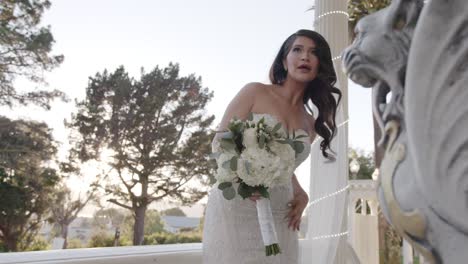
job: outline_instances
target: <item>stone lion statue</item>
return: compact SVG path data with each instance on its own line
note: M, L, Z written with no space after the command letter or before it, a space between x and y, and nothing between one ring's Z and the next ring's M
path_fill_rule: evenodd
M373 89L373 111L383 135L379 143L386 149L380 170L379 201L385 215L398 232L416 248L430 263L466 263L468 256L468 4L461 0L430 0L426 4L421 0L394 0L389 7L363 18L356 26L357 40L343 52L343 65L348 75L354 82Z

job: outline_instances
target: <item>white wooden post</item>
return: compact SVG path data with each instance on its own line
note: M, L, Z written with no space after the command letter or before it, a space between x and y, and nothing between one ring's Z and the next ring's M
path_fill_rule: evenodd
M413 251L412 247L409 242L407 242L404 238L403 240L402 252L403 260L403 264L413 264Z

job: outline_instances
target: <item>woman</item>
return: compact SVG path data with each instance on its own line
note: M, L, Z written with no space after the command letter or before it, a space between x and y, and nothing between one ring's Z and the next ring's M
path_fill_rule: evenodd
M221 131L226 129L228 123L234 116L245 120L252 111L254 119L264 118L272 123L281 122L285 133L302 133L309 136L304 138L305 150L296 157L296 167L307 158L310 151L310 145L317 133L322 139L320 146L323 155L328 158L334 158L326 151L330 150L330 143L336 131L335 114L342 93L333 86L336 81L336 74L333 67L329 45L320 34L309 30L300 30L285 40L270 69L270 79L272 84L251 83L242 88L228 106L219 127ZM257 194L245 200L238 196L232 200L225 200L216 186L210 191L205 218L203 240L203 259L205 264L218 263L298 263L298 232L302 214L308 203L308 195L299 184L295 175L291 175L290 185L271 188L270 193L271 204L281 252L275 256L266 256L256 212L255 201L261 197ZM318 109L318 117L314 118L311 103ZM213 139L213 148L217 149L219 140ZM338 101L333 95L337 95Z

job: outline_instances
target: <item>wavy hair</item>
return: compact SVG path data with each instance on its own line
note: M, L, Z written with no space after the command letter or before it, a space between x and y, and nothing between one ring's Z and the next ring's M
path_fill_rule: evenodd
M283 62L291 49L292 45L297 37L306 37L314 41L316 48L316 56L318 57L319 67L316 78L308 83L305 89L303 100L305 107L313 114L310 102L318 108L318 115L316 119L314 129L323 139L320 144L320 148L324 157L332 160L335 158L326 151L329 150L334 153L330 147L331 141L336 134L336 113L338 104L341 100L342 94L340 90L334 86L336 82L337 78L333 65L330 48L326 40L318 33L314 31L302 29L293 34L286 39L282 45L270 69L269 77L271 82L274 84L282 85L287 77L287 72L283 66ZM338 99L333 95L336 94Z

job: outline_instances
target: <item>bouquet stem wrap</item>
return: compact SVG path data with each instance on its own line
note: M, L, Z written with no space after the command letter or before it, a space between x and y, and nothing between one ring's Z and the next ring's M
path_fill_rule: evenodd
M256 205L259 223L262 236L265 247L266 253L267 256L279 254L280 250L279 246L276 232L270 203L270 199L263 198L256 201Z

